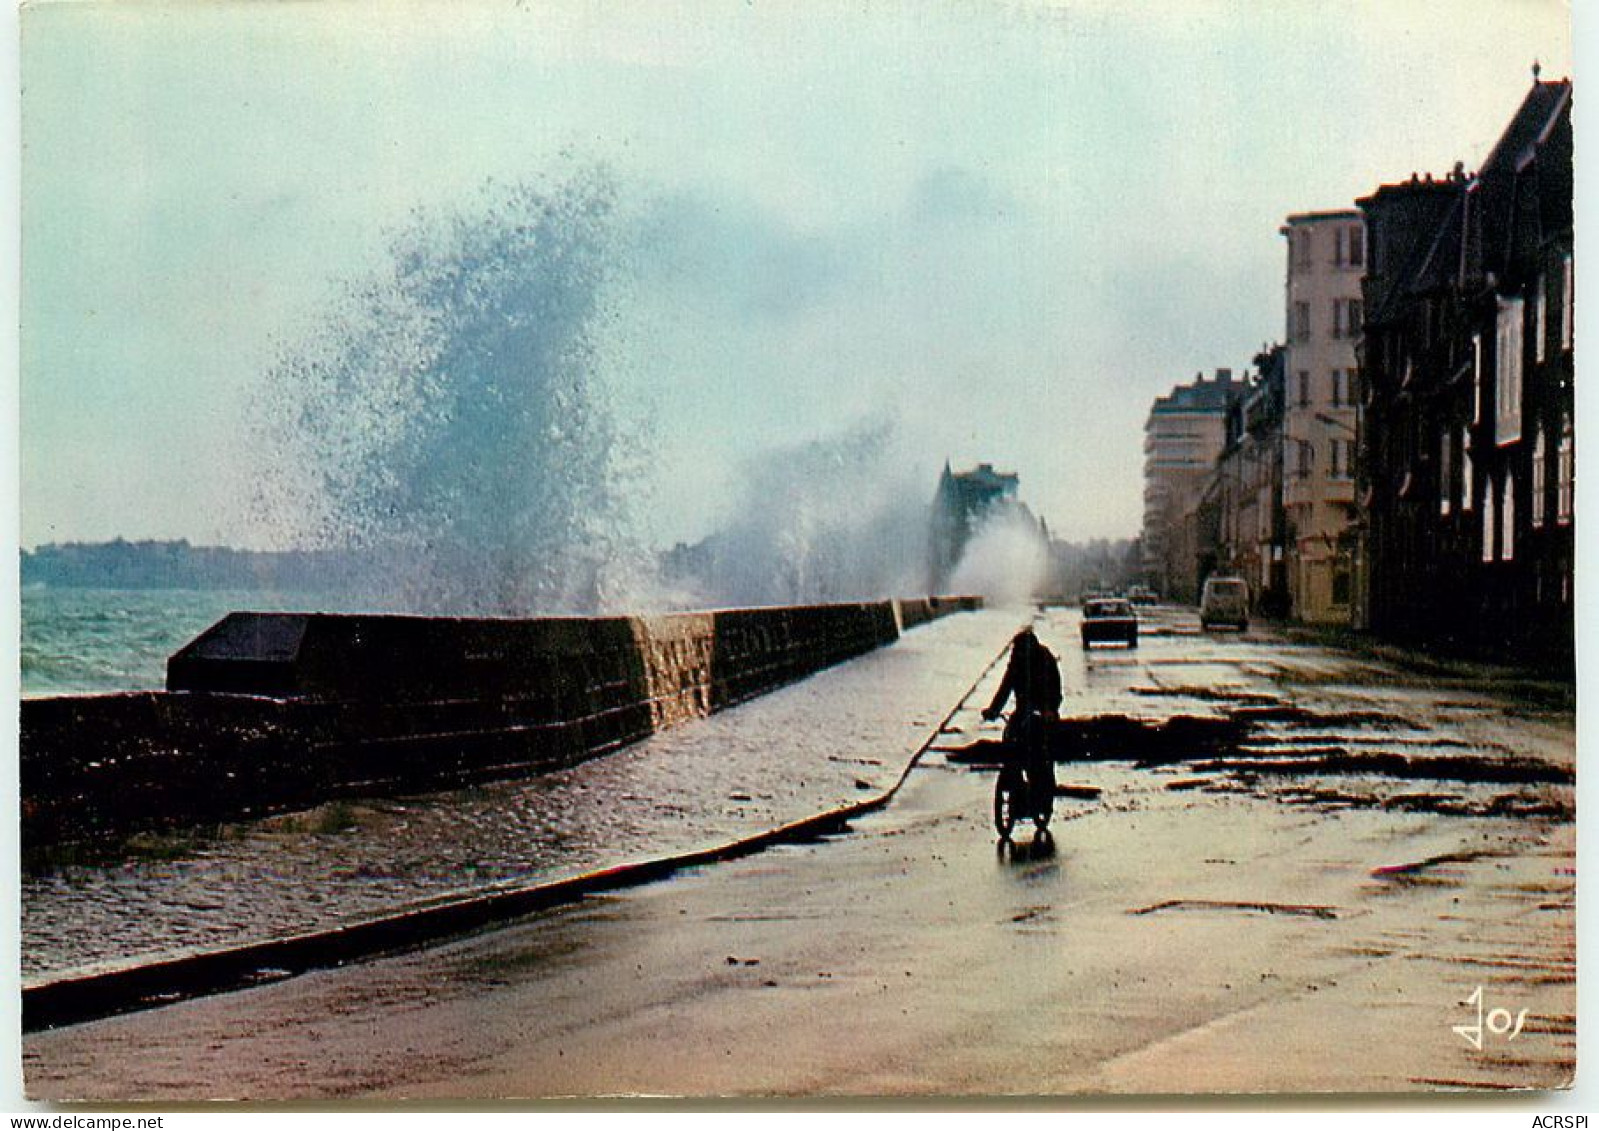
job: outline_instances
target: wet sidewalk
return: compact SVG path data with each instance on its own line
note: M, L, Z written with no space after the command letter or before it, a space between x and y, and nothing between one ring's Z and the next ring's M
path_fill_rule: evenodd
M538 778L402 797L347 803L189 834L141 838L114 860L59 862L25 872L22 882L24 984L340 926L506 884L525 884L724 843L885 793L1005 645L1019 618L1015 612L984 611L957 615L907 632L897 643L705 720L657 735L605 758Z

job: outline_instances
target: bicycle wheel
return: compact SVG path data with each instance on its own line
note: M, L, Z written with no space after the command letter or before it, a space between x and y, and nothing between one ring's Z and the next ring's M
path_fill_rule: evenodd
M994 821L996 829L1002 841L1008 841L1017 819L1017 806L1021 792L1011 773L1002 768L996 781L993 805Z
M1042 832L1046 829L1052 817L1055 781L1052 764L1047 761L1033 761L1025 774L1025 783L1027 803L1026 812L1033 822L1037 831Z

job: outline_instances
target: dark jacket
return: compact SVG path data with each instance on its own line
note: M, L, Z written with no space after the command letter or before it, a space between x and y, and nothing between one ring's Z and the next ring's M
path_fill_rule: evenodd
M1057 713L1062 700L1061 679L1057 660L1052 652L1034 638L1028 637L1031 643L1025 644L1019 638L1013 645L1008 665L1003 680L985 714L998 715L1013 692L1016 697L1016 714L1025 715L1034 712Z

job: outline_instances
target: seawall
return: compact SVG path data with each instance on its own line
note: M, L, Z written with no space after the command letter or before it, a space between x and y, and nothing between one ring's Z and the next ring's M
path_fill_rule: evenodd
M905 629L955 611L980 607L980 598L928 598L867 603L729 610L644 617L477 619L245 612L230 614L169 659L167 691L26 700L21 707L22 841L27 848L256 816L346 796L433 787L547 771L595 757L672 725L722 709L893 641Z

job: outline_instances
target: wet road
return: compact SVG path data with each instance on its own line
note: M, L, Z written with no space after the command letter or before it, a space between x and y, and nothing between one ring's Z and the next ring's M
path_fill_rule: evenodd
M1119 758L1062 766L1060 781L1101 790L1095 801L1060 800L1053 841L998 852L986 819L992 777L950 759L987 730L976 716L998 674L990 671L889 807L839 835L604 897L424 951L25 1039L30 1092L57 1098L500 1096L636 1093L703 1094L1022 1093L1553 1087L1570 1078L1575 1049L1574 848L1571 787L1558 779L1574 765L1573 719L1557 700L1473 669L1431 668L1425 673L1263 636L1203 637L1185 614L1160 612L1139 650L1080 651L1070 610L1045 613L1039 635L1063 657L1068 714L1123 713L1155 723L1175 715L1253 714L1248 740L1225 754L1150 766ZM1485 1028L1469 1040L1476 1002L1522 1020L1514 1035ZM993 656L975 639L966 652L968 685Z
M525 884L726 842L882 793L889 788L975 678L1002 649L1020 614L989 611L955 616L912 630L893 645L717 715L657 735L610 756L538 778L351 803L187 834L139 837L129 851L98 860L68 858L36 863L22 877L24 984L339 926L506 884Z

